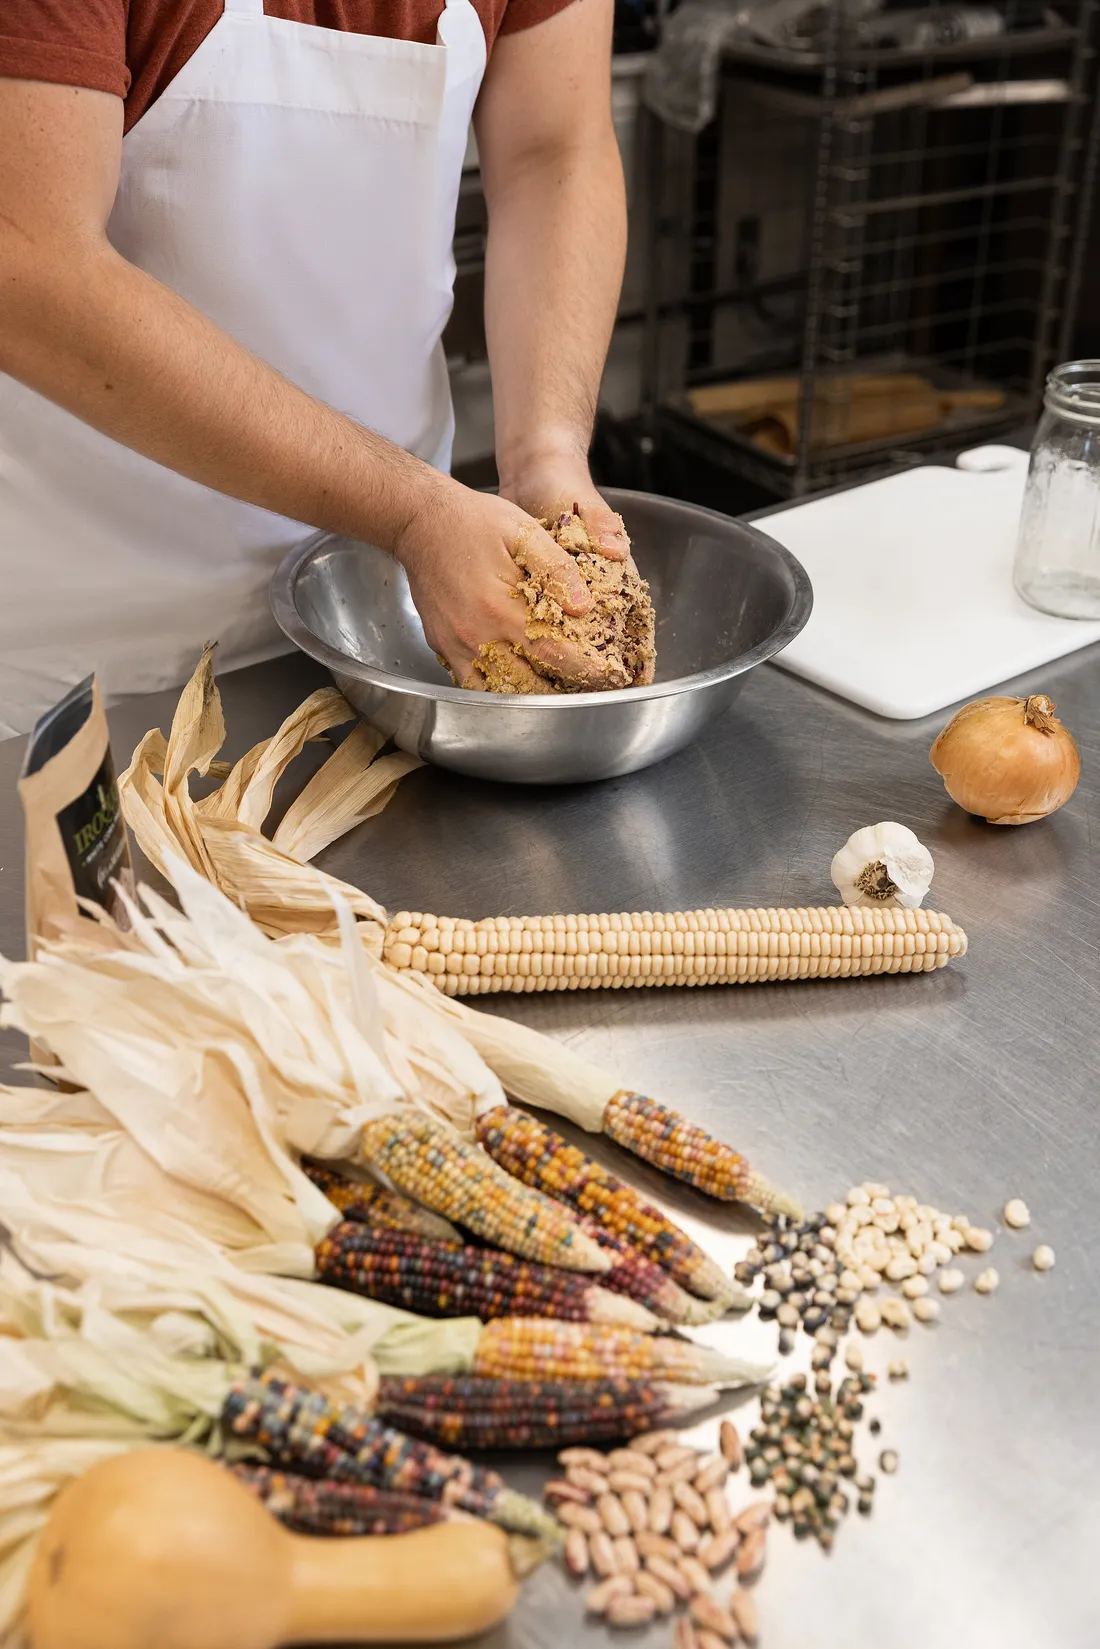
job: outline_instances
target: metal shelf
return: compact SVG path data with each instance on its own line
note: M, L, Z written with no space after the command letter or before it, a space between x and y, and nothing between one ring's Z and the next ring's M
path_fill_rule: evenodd
M1081 43L1082 35L1080 28L1064 26L1013 31L985 40L965 40L927 48L912 49L895 47L853 48L846 54L846 65L854 69L901 70L967 62L980 63L1008 59L1029 58L1074 47ZM723 68L735 70L743 67L764 68L787 74L817 74L829 70L834 60L828 51L816 52L768 46L747 41L728 46L723 53Z
M1098 0L1065 0L1063 24L914 52L862 49L840 5L826 8L829 31L823 51L809 54L739 43L725 52L719 118L697 141L649 122L650 184L657 201L649 251L645 399L654 439L672 443L786 497L818 490L902 450L920 453L1017 427L1036 412L1045 375L1065 346L1079 295L1081 258L1098 171L1097 64ZM852 380L888 356L898 365L922 368L933 384L998 388L1004 403L916 434L824 447L813 392L825 373ZM782 366L801 380L795 449L790 458L774 456L736 430L696 418L683 392L690 384L747 379Z

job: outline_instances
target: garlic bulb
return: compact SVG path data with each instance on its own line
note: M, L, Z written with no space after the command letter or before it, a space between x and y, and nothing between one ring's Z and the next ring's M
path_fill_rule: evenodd
M856 831L832 859L831 878L846 905L915 908L921 905L931 883L934 867L932 856L910 829L896 822L882 822Z
M958 712L934 741L929 757L952 799L969 813L980 816L992 824L1017 825L1041 819L1061 807L1073 793L1080 775L1080 759L1073 737L1053 713L1056 706L1044 695L1032 695L1025 700L1001 695L973 702Z

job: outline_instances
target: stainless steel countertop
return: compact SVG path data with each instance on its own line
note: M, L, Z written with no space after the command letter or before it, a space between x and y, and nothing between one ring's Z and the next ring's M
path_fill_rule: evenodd
M874 1518L850 1518L829 1558L777 1528L759 1593L764 1649L1088 1649L1100 1642L1100 1425L1095 1391L1100 1335L1100 1114L1096 1075L1100 1042L1100 648L1093 648L1019 685L1051 693L1082 748L1083 778L1073 801L1051 821L1015 830L980 826L951 805L926 757L937 723L891 724L852 709L770 666L756 672L736 706L695 747L654 770L586 789L509 790L424 769L405 781L389 810L328 851L322 862L389 906L462 914L828 903L830 855L855 827L889 817L911 825L937 858L932 903L968 929L969 956L931 977L670 992L663 990L506 999L503 1009L583 1049L632 1085L665 1099L741 1148L761 1169L818 1207L867 1177L992 1226L1007 1196L1024 1195L1033 1212L1032 1229L994 1244L1002 1287L986 1300L967 1289L932 1330L915 1327L902 1347L884 1330L866 1348L871 1369L902 1352L913 1376L873 1399L901 1471L880 1481ZM321 677L306 660L293 657L243 672L222 682L232 756L267 734ZM485 1640L486 1649L555 1649L563 1641L607 1645L605 1630L584 1623L577 1589L552 1567L531 1581L509 1625ZM15 791L22 742L0 746L0 947L21 955L21 823ZM724 1257L746 1247L749 1222L675 1189L663 1198ZM110 716L119 765L148 726L168 727L174 693L121 703ZM774 1330L756 1322L707 1330L714 1343L774 1350ZM1041 1239L1058 1252L1053 1274L1033 1275L1027 1257ZM530 1462L509 1468L518 1484L534 1485L542 1467ZM863 1432L859 1454L870 1465L878 1448ZM650 1630L644 1642L668 1643L668 1625Z

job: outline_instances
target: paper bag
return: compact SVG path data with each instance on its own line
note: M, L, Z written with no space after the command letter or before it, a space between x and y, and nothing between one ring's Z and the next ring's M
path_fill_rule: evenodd
M78 900L85 899L104 908L125 927L125 912L116 890L118 883L132 893L134 883L129 842L121 811L107 724L96 679L90 676L40 719L31 734L18 788L25 820L27 950L32 958L39 938L55 937L81 913Z

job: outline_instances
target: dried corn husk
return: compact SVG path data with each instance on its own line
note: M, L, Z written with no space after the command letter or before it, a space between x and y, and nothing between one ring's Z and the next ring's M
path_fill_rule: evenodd
M465 1132L475 1069L519 1099L566 1117L588 1132L601 1132L607 1102L630 1083L623 1074L614 1076L562 1044L526 1026L448 998L409 973L396 974L379 962L385 912L368 897L306 866L293 866L278 857L282 847L302 858L321 849L369 812L372 776L390 757L359 769L355 793L356 750L335 753L292 805L272 843L244 821L258 819L271 794L267 788L254 808L244 801L269 745L281 754L301 749L300 728L321 729L327 716L340 714L324 694L314 694L271 740L255 747L223 781L218 826L213 803L199 802L204 848L215 882L243 906L266 934L307 934L332 942L338 937L341 895L357 919L354 930L388 1012L396 1016L394 981L408 1003L406 1035L423 1056L410 1064L388 1041L392 1066L411 1096ZM182 851L198 874L210 874L190 851L191 839L175 822L188 805L182 794L170 816L154 774L168 769L167 748L161 734L149 734L119 785L125 813L143 848L180 891L176 873ZM207 770L224 734L208 649L173 718L173 736L182 747L199 748ZM362 728L359 755L366 759L377 747L377 734ZM484 1079L472 1103L489 1104ZM197 724L206 729L203 738L195 741L189 730ZM145 806L154 823L143 822ZM172 782L179 787L178 763Z
M281 1280L242 1272L212 1246L180 1230L174 1242L135 1224L100 1213L39 1202L20 1192L9 1176L0 1176L10 1251L0 1263L0 1312L22 1337L24 1385L0 1396L4 1418L28 1417L28 1402L38 1406L59 1389L74 1391L87 1401L100 1400L109 1387L112 1403L160 1435L175 1435L200 1414L216 1420L226 1385L219 1381L219 1365L264 1366L279 1357L308 1377L339 1378L362 1399L371 1391L370 1346L390 1324L383 1318L362 1318L357 1333L347 1333L348 1313L322 1290L302 1299ZM172 1356L152 1328L158 1317L171 1311L173 1344L180 1344L181 1312L194 1324L193 1345L201 1355ZM38 1370L39 1384L26 1383L33 1368Z
M122 1222L37 1204L0 1171L0 1196L15 1232L0 1262L0 1560L0 1644L16 1642L27 1573L36 1540L54 1497L68 1481L99 1459L156 1441L220 1446L218 1423L227 1392L242 1366L285 1365L342 1400L369 1406L377 1379L365 1347L385 1344L393 1371L468 1370L481 1324L470 1318L459 1322L457 1334L425 1334L451 1325L422 1323L385 1307L365 1313L358 1297L302 1283L250 1279L201 1247L151 1242L143 1232ZM65 1265L66 1279L59 1283L33 1278L14 1254Z
M0 1260L0 1527L0 1643L19 1643L25 1584L36 1541L54 1498L67 1482L96 1461L159 1439L196 1443L213 1431L235 1370L223 1353L254 1349L257 1339L246 1310L235 1312L232 1293L219 1295L211 1278L207 1297L217 1304L216 1322L194 1310L181 1273L134 1265L134 1230L117 1223L113 1232L128 1251L100 1250L82 1240L92 1234L83 1220L72 1228L68 1249L79 1246L81 1260L97 1280L60 1284L35 1279L13 1256L24 1244L20 1234ZM16 1191L11 1176L0 1172L5 1214L22 1233L32 1199ZM135 1308L132 1318L106 1309L102 1299L127 1291ZM351 1392L371 1390L359 1371L355 1378L341 1377ZM41 1223L27 1247L36 1248L45 1242ZM112 1222L99 1222L99 1234Z
M8 1235L0 1266L0 1321L21 1336L16 1345L36 1348L23 1369L24 1378L37 1365L48 1383L7 1389L11 1366L0 1369L0 1419L26 1418L26 1400L38 1406L61 1390L104 1401L138 1419L157 1436L177 1435L201 1416L216 1420L225 1390L224 1372L283 1363L298 1377L340 1392L345 1400L370 1405L378 1370L413 1375L470 1370L482 1324L474 1317L429 1321L359 1295L312 1282L245 1272L211 1242L182 1226L166 1234L113 1214L95 1200L93 1186L76 1206L39 1194L0 1170L0 1202Z
M196 805L198 815L234 819L259 831L270 812L275 785L290 762L302 752L306 744L353 718L353 712L336 688L323 688L309 696L269 739L256 746L233 766L220 790ZM221 708L212 672L213 648L207 648L192 681ZM210 726L203 744L203 754L217 736L219 749L225 737L224 721ZM165 784L182 796L187 786L175 779L164 769ZM173 719L171 736L175 736L178 722L187 725L188 712L181 699L182 719L178 713ZM381 739L370 729L375 745L366 759L368 763L381 746Z
M385 809L402 777L424 764L417 758L401 751L376 759L383 737L367 723L360 723L347 737L289 807L273 837L274 846L305 865L336 838Z
M57 1057L66 1076L91 1091L43 1098L0 1090L0 1207L8 1207L20 1254L36 1270L97 1289L97 1303L132 1324L135 1313L148 1317L147 1263L175 1269L173 1301L144 1327L172 1353L211 1354L193 1320L198 1315L245 1364L266 1360L272 1347L306 1374L332 1374L332 1364L369 1349L384 1373L463 1372L471 1368L481 1325L473 1318L428 1322L307 1281L252 1275L236 1267L222 1250L236 1251L247 1266L306 1271L312 1245L338 1216L329 1201L300 1173L298 1155L354 1155L365 1119L414 1104L459 1121L470 1138L479 1111L502 1103L500 1085L424 990L398 979L363 950L347 907L337 909L338 946L302 935L272 943L214 887L180 862L172 866L184 909L178 911L146 889L128 911L129 929L121 933L107 918L78 924L29 963L0 965L9 1000L0 1018L33 1033ZM262 1327L261 1343L219 1319L205 1286L209 1273ZM337 1330L319 1352L302 1349L299 1315L315 1334ZM42 1198L66 1209L61 1233L42 1213ZM181 1257L177 1243L186 1229L189 1253Z
M471 1007L459 999L446 997L422 974L403 973L396 976L416 996L443 1004L442 1011L513 1097L566 1118L587 1132L600 1133L607 1103L625 1084L568 1046L516 1021Z
M8 999L0 1019L33 1035L57 1057L70 1081L88 1089L154 1160L190 1185L240 1205L277 1242L304 1217L315 1242L331 1222L332 1208L298 1168L292 1152L328 1158L355 1157L364 1122L421 1100L422 1086L436 1101L443 1092L469 1126L478 1089L487 1103L499 1102L500 1090L472 1051L437 1016L421 1014L435 1041L424 1049L409 1047L409 999L379 974L399 1013L390 1017L345 910L350 936L338 949L305 940L275 946L213 887L180 864L174 874L186 910L181 915L148 890L130 912L132 931L124 937L108 924L80 923L31 963L0 963L0 978ZM444 1067L436 1052L451 1037L461 1052ZM391 1050L402 1071L399 1077L388 1062Z
M20 1292L15 1285L21 1268L8 1258L0 1272L0 1310L6 1328L4 1366L0 1382L0 1424L34 1426L47 1435L54 1426L71 1427L87 1412L116 1414L140 1429L147 1440L206 1434L215 1425L231 1381L232 1366L214 1355L211 1330L197 1354L168 1350L145 1322L140 1328L96 1303L94 1288L68 1290L33 1281Z
M401 775L420 763L401 754L376 760L381 735L364 723L355 729L292 803L271 842L259 833L270 806L273 781L307 742L352 715L336 689L323 689L306 700L270 740L259 743L230 770L214 795L192 805L186 787L188 771L211 774L225 731L208 647L177 708L169 741L156 731L147 734L119 782L125 816L146 855L180 891L175 871L182 857L242 906L266 935L310 935L333 941L339 936L337 909L343 898L357 918L355 932L372 961L380 952L386 912L367 895L302 863L387 803ZM513 1095L566 1116L588 1131L599 1131L606 1102L624 1084L551 1039L515 1022L486 1014L420 986L416 979L371 967L381 990L393 979L403 997L386 994L393 1015L402 997L413 1047L425 1048L417 1083L392 1044L391 1059L408 1086L418 1087L421 1100L466 1132L438 1056L463 1062L470 1082L468 1052L471 1048ZM192 766L168 759L173 739ZM430 1028L433 1021L450 1028L450 1037Z
M208 1239L246 1270L310 1278L314 1275L314 1253L308 1223L301 1218L280 1242L271 1241L262 1226L239 1204L187 1184L166 1172L89 1094L55 1096L36 1090L0 1087L0 1174L10 1173L35 1195L69 1204L90 1203L119 1220L139 1220L147 1230L169 1237L183 1227ZM98 1110L98 1121L73 1121L75 1099L83 1101L82 1111ZM335 1224L338 1214L331 1206L317 1223Z
M217 1424L228 1388L242 1367L282 1366L345 1401L370 1406L378 1373L463 1373L471 1369L482 1324L474 1317L431 1322L346 1292L298 1280L249 1275L192 1230L175 1222L175 1208L160 1211L159 1230L153 1230L147 1183L131 1186L131 1211L143 1217L140 1226L121 1216L116 1205L124 1185L102 1171L103 1118L90 1095L27 1095L21 1108L24 1134L0 1128L0 1202L5 1220L0 1258L0 1584L0 1643L17 1642L26 1576L37 1536L57 1491L95 1460L154 1441L218 1444ZM11 1172L6 1163L29 1156L35 1165L29 1173ZM61 1147L66 1134L78 1149L67 1155ZM51 1157L58 1177L48 1184Z
M12 1290L17 1268L7 1256L0 1263L0 1459L0 1643L9 1649L23 1642L21 1618L26 1581L37 1538L56 1496L68 1482L98 1460L154 1442L221 1445L216 1421L237 1368L215 1354L228 1343L205 1319L164 1303L187 1295L170 1276L148 1301L139 1327L133 1313L109 1312L90 1300L100 1290L87 1283L78 1292L30 1282ZM429 1324L383 1307L378 1322L394 1320L378 1341L388 1372L468 1371L481 1324L472 1319ZM373 1393L373 1380L314 1380L338 1398L364 1405ZM357 1298L314 1287L313 1296L334 1294L341 1307ZM18 1337L21 1326L39 1328L39 1337Z
M311 779L270 841L260 832L270 810L275 784L307 742L354 718L354 713L334 687L316 692L285 721L273 737L254 747L229 770L215 760L226 734L212 666L213 648L208 647L178 704L168 740L156 729L145 735L118 784L125 818L147 858L171 881L169 861L179 857L241 905L269 935L333 932L332 892L339 892L366 930L360 937L379 947L384 911L364 893L303 862L389 802L401 777L421 764L417 758L398 753L376 760L382 741L374 729L358 726ZM203 777L224 774L220 788L197 803L188 792L191 773Z
M166 1173L197 1192L240 1210L272 1243L314 1245L333 1222L334 1209L296 1164L277 1127L268 1083L277 1081L267 1062L185 983L186 970L170 957L161 962L161 977L153 971L154 959L127 951L86 953L82 938L44 950L35 964L0 964L0 978L8 995L0 1020L26 1031L56 1055L68 1080L91 1091L120 1128Z
M99 1460L159 1441L215 1444L215 1424L236 1370L213 1349L229 1342L206 1321L175 1308L150 1317L139 1327L98 1304L98 1288L87 1283L75 1290L35 1281L7 1254L0 1263L0 1497L0 1642L8 1648L22 1642L22 1613L26 1582L38 1535L56 1497L69 1481ZM176 1300L174 1279L166 1278L159 1290L164 1301ZM347 1383L350 1391L367 1389L361 1379ZM178 1323L190 1329L184 1339Z

